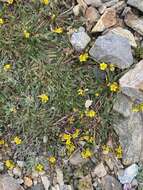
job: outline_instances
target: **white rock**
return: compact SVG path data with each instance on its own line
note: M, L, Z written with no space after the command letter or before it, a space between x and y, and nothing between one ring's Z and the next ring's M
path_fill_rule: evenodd
M137 166L139 165L133 164L132 165L125 169L123 175L122 176L118 175L118 178L121 184L124 184L129 183L129 185L136 176L137 176L139 167Z
M87 109L92 105L93 101L91 100L86 100L85 105L86 110Z
M80 52L80 51L84 50L89 43L91 39L85 31L83 27L80 27L78 31L73 33L71 37L70 41L72 45L76 50Z
M96 176L100 178L105 176L107 173L107 172L103 164L104 163L100 163L100 164L96 166L92 174L94 176Z
M23 161L17 161L17 165L21 168L23 168L25 164L25 162Z
M58 184L61 186L65 185L64 184L63 172L62 171L60 168L56 168L57 180Z
M44 186L45 190L49 190L50 184L50 182L47 176L41 176L41 179Z
M80 5L78 3L75 7L74 5L73 12L75 16L78 16L80 12Z

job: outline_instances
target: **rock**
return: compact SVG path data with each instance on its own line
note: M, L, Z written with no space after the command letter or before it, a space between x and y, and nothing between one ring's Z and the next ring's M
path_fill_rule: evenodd
M139 169L138 165L134 164L132 164L132 165L125 169L123 173L123 175L118 175L118 178L121 184L130 184L137 175L138 173L138 169Z
M38 184L34 186L29 190L45 190L43 185L42 184Z
M25 164L25 162L23 161L17 161L17 165L21 168L23 168Z
M109 1L105 3L104 3L107 8L113 6L119 2L119 0L111 0Z
M91 5L92 7L96 7L97 8L101 6L102 5L102 1L100 0L84 0L87 5Z
M94 178L96 176L100 178L105 176L107 173L107 172L103 164L104 163L100 163L100 164L96 166L92 174Z
M114 119L113 127L119 137L119 140L121 145L123 149L123 164L125 165L129 165L136 162L143 162L143 146L142 148L143 140L143 121L142 114L140 113L136 113L131 110L131 106L132 108L134 104L130 99L123 95L122 96L118 96L118 106L120 101L121 105L118 107L116 104L116 110L120 115ZM129 111L125 111L125 107L127 110ZM129 117L124 117L124 116L128 116ZM123 103L124 101L124 105ZM130 115L129 113L130 111Z
M132 103L127 96L126 96L121 93L119 94L118 95L115 102L114 107L113 105L113 110L117 112L123 116L124 117L130 117L130 115L132 111Z
M85 17L90 24L92 24L96 22L99 18L100 17L98 11L94 8L90 6L90 7L87 8L85 15Z
M84 50L90 41L91 39L85 31L86 30L82 27L80 27L78 31L73 33L71 37L70 41L72 45L76 50L80 52L80 51Z
M41 176L41 178L43 185L45 189L45 190L49 190L50 184L50 182L47 176Z
M95 26L93 27L92 32L101 32L105 30L106 29L110 28L110 27L115 25L117 21L116 18L116 13L115 9L109 8L108 8L101 17Z
M60 168L56 168L57 180L58 184L61 186L65 185L64 184L64 179L62 170Z
M138 9L143 12L143 1L141 0L128 0L127 3L128 4Z
M124 29L121 27L117 27L113 29L110 31L118 35L119 35L128 39L130 45L134 47L138 47L137 46L134 36L129 30L125 29Z
M0 190L24 190L22 186L18 184L16 180L13 178L7 175L1 175L0 178Z
M28 187L31 187L33 184L33 182L31 178L29 177L24 177L24 185Z
M21 177L22 173L21 169L19 167L15 167L13 170L13 174L16 176Z
M107 8L105 4L103 4L100 8L99 6L99 10L98 8L100 14L102 15L105 11Z
M78 152L75 152L69 160L69 161L72 165L77 166L85 164L88 160L89 159L86 159L82 158L80 151L76 151Z
M131 12L129 12L126 16L124 20L126 24L126 25L130 27L141 35L143 35L143 18L139 17L138 17Z
M78 3L75 7L74 5L73 12L75 16L78 16L80 12L80 5Z
M4 163L2 162L0 162L0 171L1 173L4 169Z
M89 174L88 176L86 176L79 180L79 182L78 189L81 190L93 190L92 180Z
M107 175L104 177L103 177L101 181L102 185L102 190L122 190L122 186L121 185L114 177Z
M131 50L131 47L127 39L123 37L112 33L110 32L106 34L97 38L93 46L90 50L89 53L92 58L98 61L103 62L114 64L119 68L124 69L130 67L133 63L133 58Z
M125 74L121 78L119 81L122 92L129 97L134 101L137 99L137 100L142 101L143 101L143 60L141 61L137 64L134 66L136 67L130 70Z

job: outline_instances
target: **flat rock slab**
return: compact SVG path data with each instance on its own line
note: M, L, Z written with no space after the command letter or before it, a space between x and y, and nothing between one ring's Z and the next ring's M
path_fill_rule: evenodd
M22 186L19 185L15 179L7 175L0 175L0 190L24 190Z
M138 9L143 12L143 0L128 0L127 3L128 4Z
M104 35L97 38L93 46L90 50L89 53L92 58L100 62L104 62L114 64L119 68L124 69L130 67L133 63L133 58L131 50L131 47L128 40L125 38L119 35L115 34L111 32L108 32L108 33Z
M143 18L141 17L139 17L135 15L131 12L130 12L126 15L125 22L127 26L128 26L137 32L141 35L143 35Z
M136 100L143 101L143 60L141 61L137 64L136 64L135 68L130 70L122 77L121 78L119 81L122 92L128 96L134 101Z

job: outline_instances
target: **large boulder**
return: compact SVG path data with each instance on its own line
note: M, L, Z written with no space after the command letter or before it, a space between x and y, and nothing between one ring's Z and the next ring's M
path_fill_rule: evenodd
M133 63L133 58L131 50L131 47L128 40L125 38L119 35L115 34L111 32L108 32L108 33L104 35L97 38L93 46L90 50L89 53L92 58L100 62L103 62L115 64L118 68L124 69L130 67Z
M0 178L0 190L24 190L22 186L19 185L15 179L7 175L1 175Z
M132 6L138 9L143 12L143 0L128 0L127 3Z
M127 165L137 162L143 162L143 114L141 111L137 112L134 112L133 109L136 103L138 104L142 103L143 99L143 60L137 64L134 68L130 70L119 80L121 89L121 94L119 94L113 108L113 110L117 112L119 117L115 119L114 124L114 128L119 137L120 142L123 148L123 162L126 166Z

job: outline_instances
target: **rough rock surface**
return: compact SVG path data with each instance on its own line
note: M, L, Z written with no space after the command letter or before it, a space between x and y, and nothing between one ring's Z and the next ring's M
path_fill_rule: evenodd
M118 67L122 69L128 68L129 66L133 64L133 59L131 49L131 47L127 39L119 35L118 35L110 32L105 35L98 37L93 46L90 50L89 53L93 59L97 60L98 61L102 61L108 63L116 64L117 66Z
M143 12L143 0L128 0L127 3L132 6L138 9Z
M85 17L90 24L91 22L91 24L97 21L99 18L100 17L98 12L95 8L90 6L90 7L87 8L85 15Z
M135 68L130 70L119 80L121 89L123 93L130 97L134 102L136 100L143 101L143 60L141 61L137 64L136 64Z
M115 25L117 21L116 18L116 13L115 9L109 8L110 9L106 9L106 10L97 23L94 27L93 26L92 32L101 32L108 28L110 28L110 27Z
M108 175L106 176L103 178L102 179L101 183L102 181L102 190L122 190L121 184L113 177Z
M117 27L113 29L110 31L118 35L119 35L128 39L130 45L134 47L137 47L137 43L136 43L134 35L128 30L121 27Z
M77 51L81 51L84 50L90 41L91 40L87 33L86 33L84 28L82 27L80 27L78 31L73 33L71 37L70 41L72 45Z
M100 0L85 0L86 4L89 5L90 5L94 7L100 7L102 5L102 1Z
M140 102L139 103L143 101L143 60L136 64L134 68L130 70L119 80L122 93L118 97L113 109L120 114L116 120L115 118L114 127L114 128L119 137L120 142L123 148L123 163L127 165L137 162L143 162L143 113L141 112L133 112L132 109L135 103L136 102Z
M1 174L0 179L0 190L24 190L22 186L19 185L15 179L7 175L2 176Z
M140 34L143 35L143 18L141 17L139 17L130 12L126 15L125 22L126 24L134 30Z

